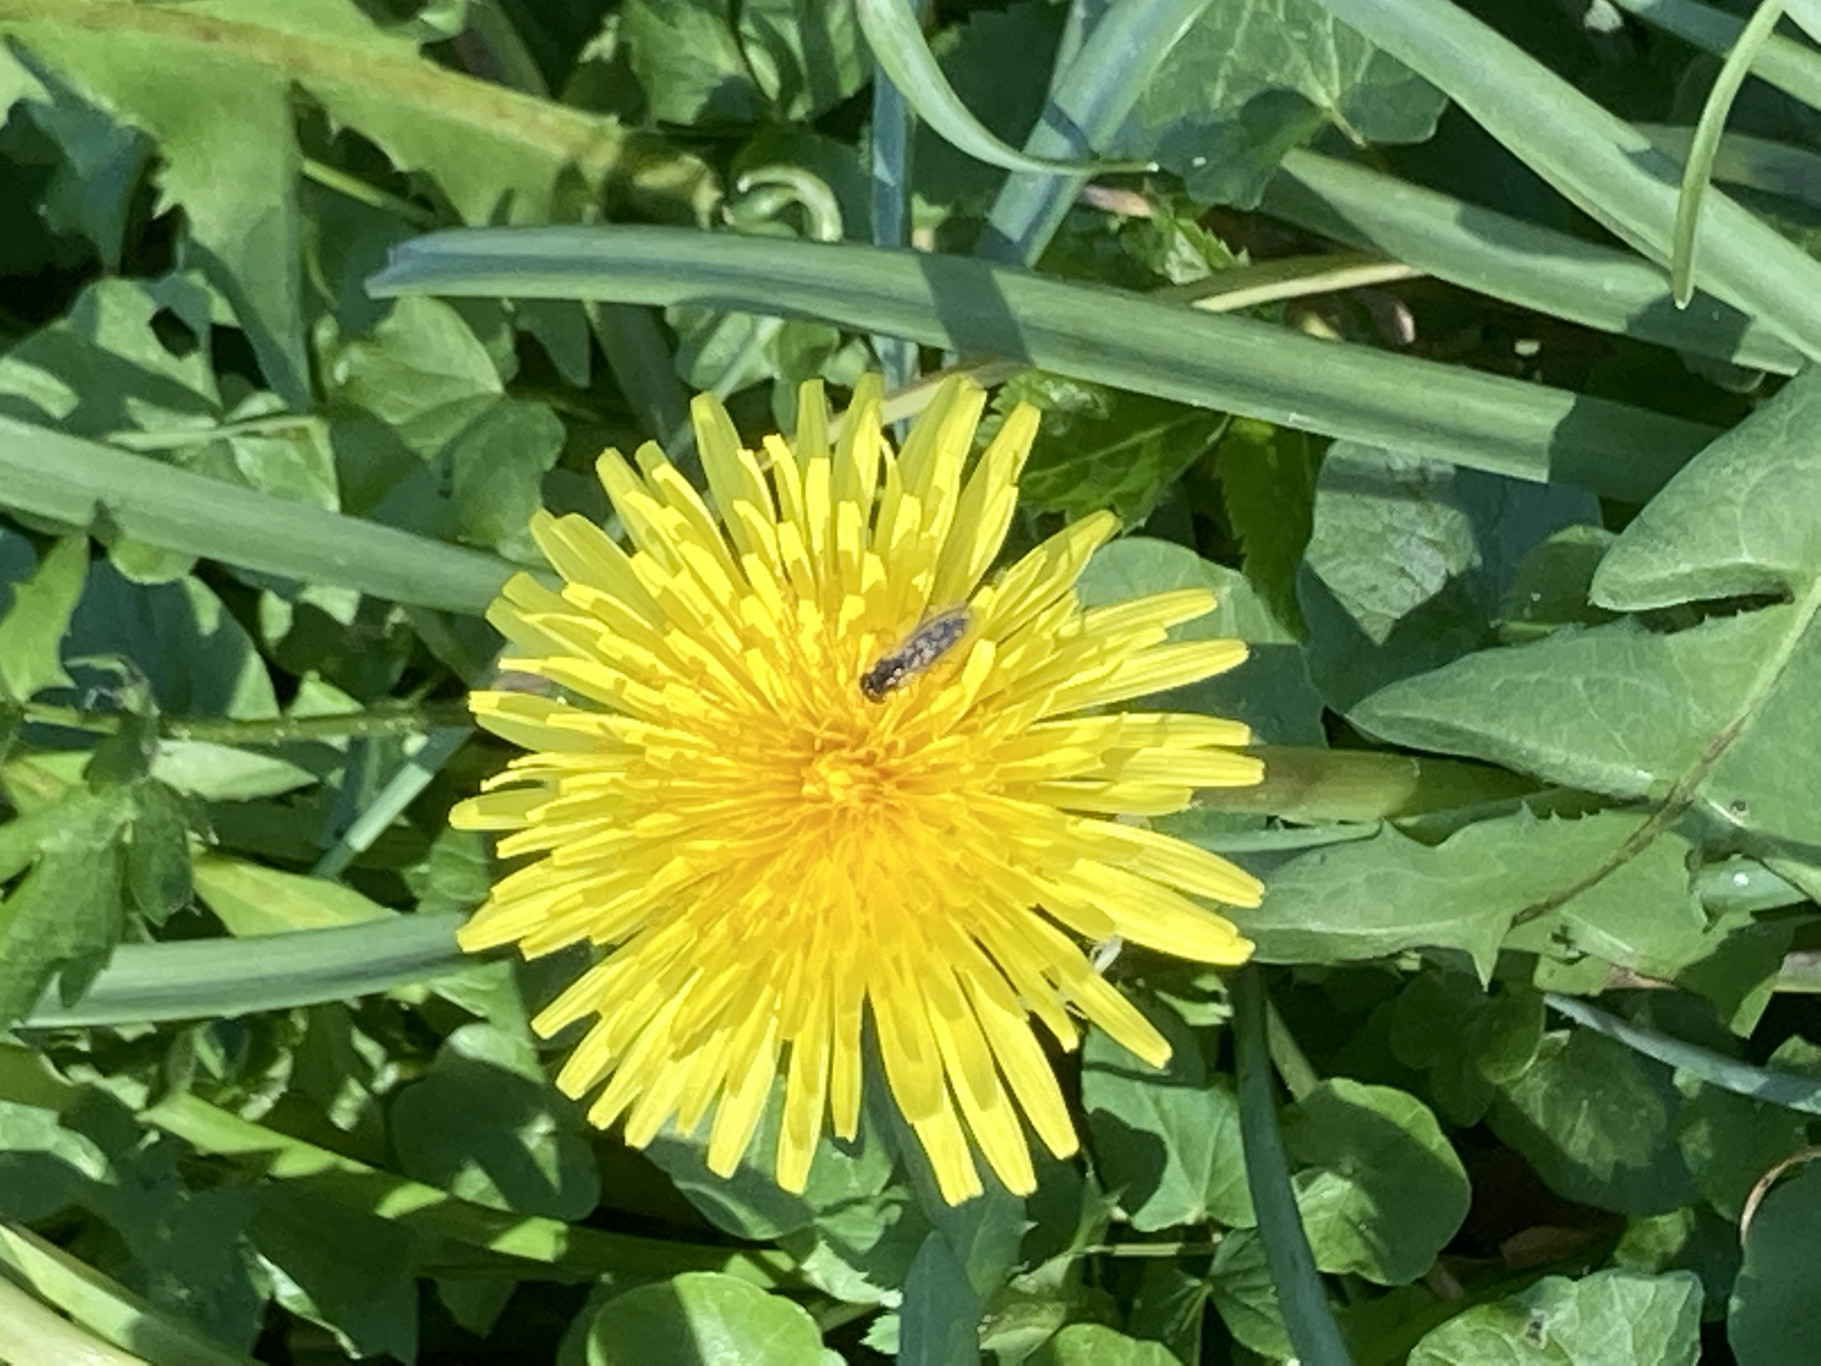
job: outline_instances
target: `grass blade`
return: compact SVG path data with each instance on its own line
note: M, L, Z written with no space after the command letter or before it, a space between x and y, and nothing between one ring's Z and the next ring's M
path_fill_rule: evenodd
M1571 201L1652 260L1668 263L1681 171L1640 132L1608 112L1494 30L1448 0L1324 0L1333 14L1445 91L1488 132ZM1702 288L1772 326L1808 357L1821 357L1821 264L1738 204L1717 192L1710 195L1704 210L1710 236L1698 279Z
M470 962L457 947L453 935L464 917L454 913L400 916L353 926L254 936L121 945L81 999L66 1008L51 991L19 1028L56 1028L228 1017L352 998L443 975Z
M381 295L415 292L516 297L610 298L652 304L700 303L824 319L860 332L887 331L964 354L1002 356L1071 376L1539 482L1556 480L1625 499L1645 499L1716 433L1704 426L1612 402L1356 346L1321 341L1257 321L1210 313L953 256L698 233L658 227L483 229L434 234L403 245L368 288Z
M1294 224L1346 242L1372 247L1434 276L1508 302L1605 331L1784 374L1800 369L1801 355L1778 336L1717 299L1701 294L1688 309L1677 309L1659 269L1632 255L1476 206L1365 168L1304 150L1289 153L1264 193L1265 210Z
M1689 1074L1699 1080L1743 1096L1804 1113L1821 1115L1821 1081L1747 1064L1710 1050L1630 1023L1571 997L1553 992L1544 993L1548 1006L1582 1025L1626 1045L1638 1053Z
M1276 1115L1268 1041L1268 1003L1261 969L1254 963L1226 976L1233 1006L1241 1133L1247 1177L1268 1266L1292 1345L1304 1366L1350 1366L1351 1358L1334 1319L1298 1210Z
M277 498L0 415L0 506L86 528L102 522L146 543L300 581L349 588L404 604L480 614L515 567L502 559L303 504Z
M1674 222L1671 263L1672 290L1678 307L1686 306L1693 294L1693 275L1701 206L1712 174L1712 166L1727 117L1754 60L1783 14L1782 0L1763 0L1726 57L1698 121L1685 166Z

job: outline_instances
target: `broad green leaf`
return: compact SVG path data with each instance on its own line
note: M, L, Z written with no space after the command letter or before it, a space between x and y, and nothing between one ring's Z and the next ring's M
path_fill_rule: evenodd
M490 892L492 868L486 841L479 833L445 829L438 833L422 861L405 871L406 886L418 898L417 913L469 912L486 900Z
M633 1289L608 1301L596 1314L587 1332L587 1366L692 1366L711 1361L739 1362L743 1366L833 1366L839 1359L823 1348L816 1323L802 1307L745 1282L718 1273L694 1272Z
M1292 1158L1305 1166L1296 1177L1298 1202L1318 1267L1329 1273L1357 1274L1381 1285L1412 1283L1427 1271L1464 1221L1472 1195L1466 1173L1429 1109L1406 1092L1335 1078L1296 1100L1281 1116L1285 1145Z
M1278 1298L1266 1261L1264 1248L1255 1229L1229 1230L1217 1247L1208 1275L1210 1298L1228 1331L1246 1348L1268 1358L1281 1360L1293 1354Z
M996 412L1009 412L1017 402L1030 402L1045 414L1018 485L1021 504L1076 517L1104 507L1113 510L1128 526L1143 522L1175 479L1204 454L1226 419L1206 410L1029 371L1003 386L992 401Z
M711 194L706 168L675 152L646 184L639 156L649 145L612 121L473 80L419 56L410 37L380 27L348 0L307 0L276 11L259 0L224 0L204 14L185 7L103 0L96 6L49 2L0 19L0 33L15 39L99 105L152 136L165 164L163 191L184 209L198 263L229 299L250 334L274 390L299 409L309 403L299 274L298 145L292 128L291 88L300 86L338 124L356 129L404 170L427 172L467 222L546 220L580 207L563 178L573 170L590 197L610 184L689 213Z
M1821 416L1821 373L1799 376L1734 429L1719 437L1662 490L1626 528L1601 564L1593 586L1595 601L1614 610L1640 611L1683 603L1769 594L1809 601L1821 574L1821 526L1812 514L1821 499L1821 463L1814 460L1812 434Z
M932 1232L921 1247L907 1277L900 1314L900 1342L896 1360L909 1366L963 1366L979 1360L978 1324L985 1305L982 1297L970 1283L967 1271L940 1233Z
M1696 1191L1673 1137L1682 1106L1667 1069L1588 1029L1546 1036L1530 1069L1503 1088L1489 1119L1496 1135L1522 1155L1555 1192L1580 1203L1625 1212L1658 1213L1689 1203Z
M829 4L822 0L749 0L737 7L739 35L746 64L780 120L805 123L834 108L857 92L871 72L854 5Z
M1821 1168L1811 1158L1791 1176L1771 1188L1756 1211L1744 1240L1744 1260L1728 1312L1727 1338L1739 1360L1752 1366L1798 1366L1812 1358L1815 1344L1811 1310L1821 1292L1821 1260L1815 1256L1814 1231L1821 1222Z
M1329 448L1318 477L1312 525L1297 593L1310 629L1310 670L1330 704L1343 711L1377 686L1436 667L1491 640L1493 616L1523 556L1552 533L1577 522L1598 522L1597 501L1571 490L1543 488L1392 452L1340 442Z
M1627 1271L1606 1270L1575 1280L1548 1276L1518 1296L1466 1310L1423 1338L1409 1355L1409 1366L1460 1366L1468 1362L1497 1366L1636 1366L1647 1361L1656 1366L1693 1366L1700 1356L1701 1283L1687 1271L1651 1277Z
M1694 801L1714 820L1764 838L1821 843L1821 814L1808 755L1821 740L1813 698L1821 682L1821 537L1809 512L1821 490L1805 434L1821 410L1821 381L1805 377L1716 443L1622 535L1595 576L1594 597L1609 607L1637 610L1703 599L1770 593L1788 599L1664 633L1628 620L1584 631L1566 630L1527 647L1482 652L1374 695L1351 714L1357 725L1398 744L1480 756L1561 783L1622 797Z
M417 1290L413 1279L412 1234L396 1222L311 1194L291 1182L271 1182L259 1187L257 1208L246 1233L255 1248L285 1275L275 1286L275 1298L287 1309L330 1330L348 1354L358 1356L386 1353L408 1362L415 1358L418 1340Z
M383 421L419 456L428 458L446 446L504 395L503 382L494 360L459 311L437 299L416 298L397 301L368 333L331 342L324 351L325 384L334 399L361 408Z
M11 584L10 603L0 608L0 696L19 703L29 700L38 690L72 682L62 666L62 641L83 590L89 564L88 538L68 537L53 545L30 575ZM12 533L0 532L12 541Z
M1642 828L1642 818L1614 813L1575 820L1539 819L1526 812L1467 825L1437 846L1421 844L1388 827L1369 840L1326 846L1302 855L1272 873L1262 907L1227 913L1257 945L1264 961L1332 963L1377 957L1411 948L1443 948L1464 951L1486 978L1513 919L1550 913L1550 925L1565 925L1586 938L1576 952L1614 946L1597 933L1600 926L1636 913L1667 894L1691 907L1685 870L1660 856L1641 861L1627 857L1628 841ZM1685 938L1700 927L1692 923L1679 929Z
M1082 1099L1092 1136L1096 1170L1102 1183L1118 1196L1135 1229L1146 1232L1213 1221L1228 1227L1249 1227L1256 1222L1246 1178L1238 1128L1238 1101L1229 1080L1208 1077L1198 1038L1168 1012L1158 1011L1151 1018L1172 1042L1172 1057L1162 1072L1146 1066L1097 1029L1090 1032L1083 1048Z
M238 801L278 795L308 785L317 779L311 771L278 756L204 741L182 740L161 740L152 764L151 775L177 791L213 801Z
M622 19L632 72L643 89L647 106L653 118L665 123L710 126L758 122L768 111L768 100L746 61L741 40L730 21L730 7L715 0L629 0Z
M174 583L152 586L129 583L111 565L96 563L92 567L64 644L65 661L112 656L124 658L145 678L160 709L188 717L271 718L279 713L271 680L250 638L217 595L196 577Z
M388 1128L402 1174L469 1199L499 1208L569 1220L583 1219L600 1201L600 1178L577 1111L547 1084L529 1047L520 1049L491 1026L477 1023L461 1026L445 1039L426 1075L398 1092L387 1108Z
M1302 655L1291 634L1242 575L1173 543L1134 535L1114 542L1096 553L1076 586L1090 607L1184 587L1208 588L1217 596L1214 612L1176 628L1176 639L1237 638L1250 646L1246 661L1232 671L1184 688L1148 695L1140 705L1146 710L1204 711L1246 721L1260 741L1278 744L1322 744L1321 703L1309 682Z
M1680 1150L1704 1197L1722 1214L1735 1222L1758 1181L1784 1160L1798 1156L1807 1147L1808 1121L1800 1114L1779 1106L1756 1101L1719 1087L1701 1085L1686 1102L1678 1135ZM1777 1050L1771 1061L1783 1070L1796 1071L1794 1054L1807 1053L1810 1075L1814 1074L1813 1049L1796 1038Z
M1253 206L1283 153L1332 124L1356 143L1419 142L1430 136L1447 99L1441 92L1336 19L1318 0L1246 0L1208 6L1144 88L1120 146L1155 157L1182 177L1189 191L1204 202Z
M1429 969L1410 981L1397 998L1390 1024L1390 1044L1397 1061L1429 1072L1429 1093L1452 1123L1465 1126L1478 1122L1494 1097L1496 1084L1514 1080L1530 1066L1542 1041L1546 1015L1542 994L1505 983L1491 996L1470 974Z
M1105 1325L1089 1323L1075 1323L1066 1327L1052 1338L1031 1360L1033 1366L1175 1366L1177 1359L1163 1343L1145 1341L1124 1335Z

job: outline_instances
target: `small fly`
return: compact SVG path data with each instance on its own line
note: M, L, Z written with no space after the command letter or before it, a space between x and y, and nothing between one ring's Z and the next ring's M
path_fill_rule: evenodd
M971 612L964 606L947 610L928 619L918 626L897 649L881 658L860 679L860 690L869 701L877 703L921 673L932 667L961 641L971 624Z

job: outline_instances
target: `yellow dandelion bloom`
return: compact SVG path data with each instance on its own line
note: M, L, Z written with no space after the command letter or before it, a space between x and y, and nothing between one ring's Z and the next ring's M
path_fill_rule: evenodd
M453 816L464 829L501 831L500 855L532 860L502 879L459 936L469 951L515 943L528 958L587 941L605 952L534 1021L543 1035L592 1019L557 1083L578 1099L605 1082L588 1118L643 1146L669 1122L690 1133L710 1118L707 1165L727 1175L749 1147L781 1075L783 1095L775 1178L801 1192L822 1132L853 1137L861 1110L863 1036L869 1021L892 1097L925 1148L944 1198L956 1203L982 1191L976 1151L1013 1193L1035 1187L1027 1126L1059 1157L1078 1147L1065 1099L1031 1021L1072 1049L1083 1016L1153 1065L1168 1060L1167 1042L1090 964L1082 942L1122 939L1207 964L1239 964L1253 946L1202 901L1256 906L1262 886L1232 864L1129 819L1183 809L1197 787L1251 785L1262 777L1245 725L1209 716L1111 711L1108 705L1226 671L1247 653L1236 640L1167 641L1167 628L1209 612L1213 595L1195 588L1084 610L1074 581L1117 524L1108 513L1075 522L993 577L1038 415L1021 405L976 460L969 460L984 393L967 382L946 385L895 454L881 434L880 384L868 377L835 440L819 386L805 386L795 440L746 451L721 405L699 397L692 412L712 505L649 443L631 466L615 451L601 457L598 474L631 542L630 552L583 517L538 515L532 532L564 583L559 593L522 573L507 584L488 617L517 650L503 667L550 679L561 695L480 691L471 704L481 725L529 751Z

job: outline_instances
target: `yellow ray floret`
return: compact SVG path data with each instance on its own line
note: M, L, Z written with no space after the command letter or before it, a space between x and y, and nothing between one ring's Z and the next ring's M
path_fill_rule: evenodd
M796 434L749 451L712 398L692 408L707 491L695 490L654 445L601 457L598 476L629 539L624 547L581 517L537 515L531 532L563 584L515 576L488 615L513 646L509 669L548 681L541 691L481 691L471 701L480 724L528 751L453 814L458 827L499 832L501 856L525 858L460 932L470 951L515 943L528 958L585 942L600 954L533 1022L542 1034L584 1025L557 1083L640 1146L669 1126L705 1134L709 1167L730 1174L776 1107L776 1179L801 1192L822 1135L853 1136L860 1120L864 1048L876 1045L884 1079L950 1202L983 1190L980 1161L1014 1193L1035 1185L1027 1130L1059 1157L1076 1149L1068 1108L1035 1026L1070 1049L1085 1017L1152 1064L1169 1055L1163 1036L1091 966L1082 943L1117 936L1200 963L1239 964L1252 946L1212 905L1257 906L1262 888L1247 872L1134 820L1183 808L1197 789L1259 782L1246 726L1211 716L1104 711L1141 694L1194 682L1240 663L1246 648L1234 640L1171 641L1169 629L1212 610L1212 595L1192 588L1085 610L1074 585L1094 552L1118 530L1110 514L1080 520L993 576L1038 418L1020 406L978 458L969 458L985 397L973 384L950 382L895 453L881 432L880 384L868 376L835 439L819 387L805 386Z

